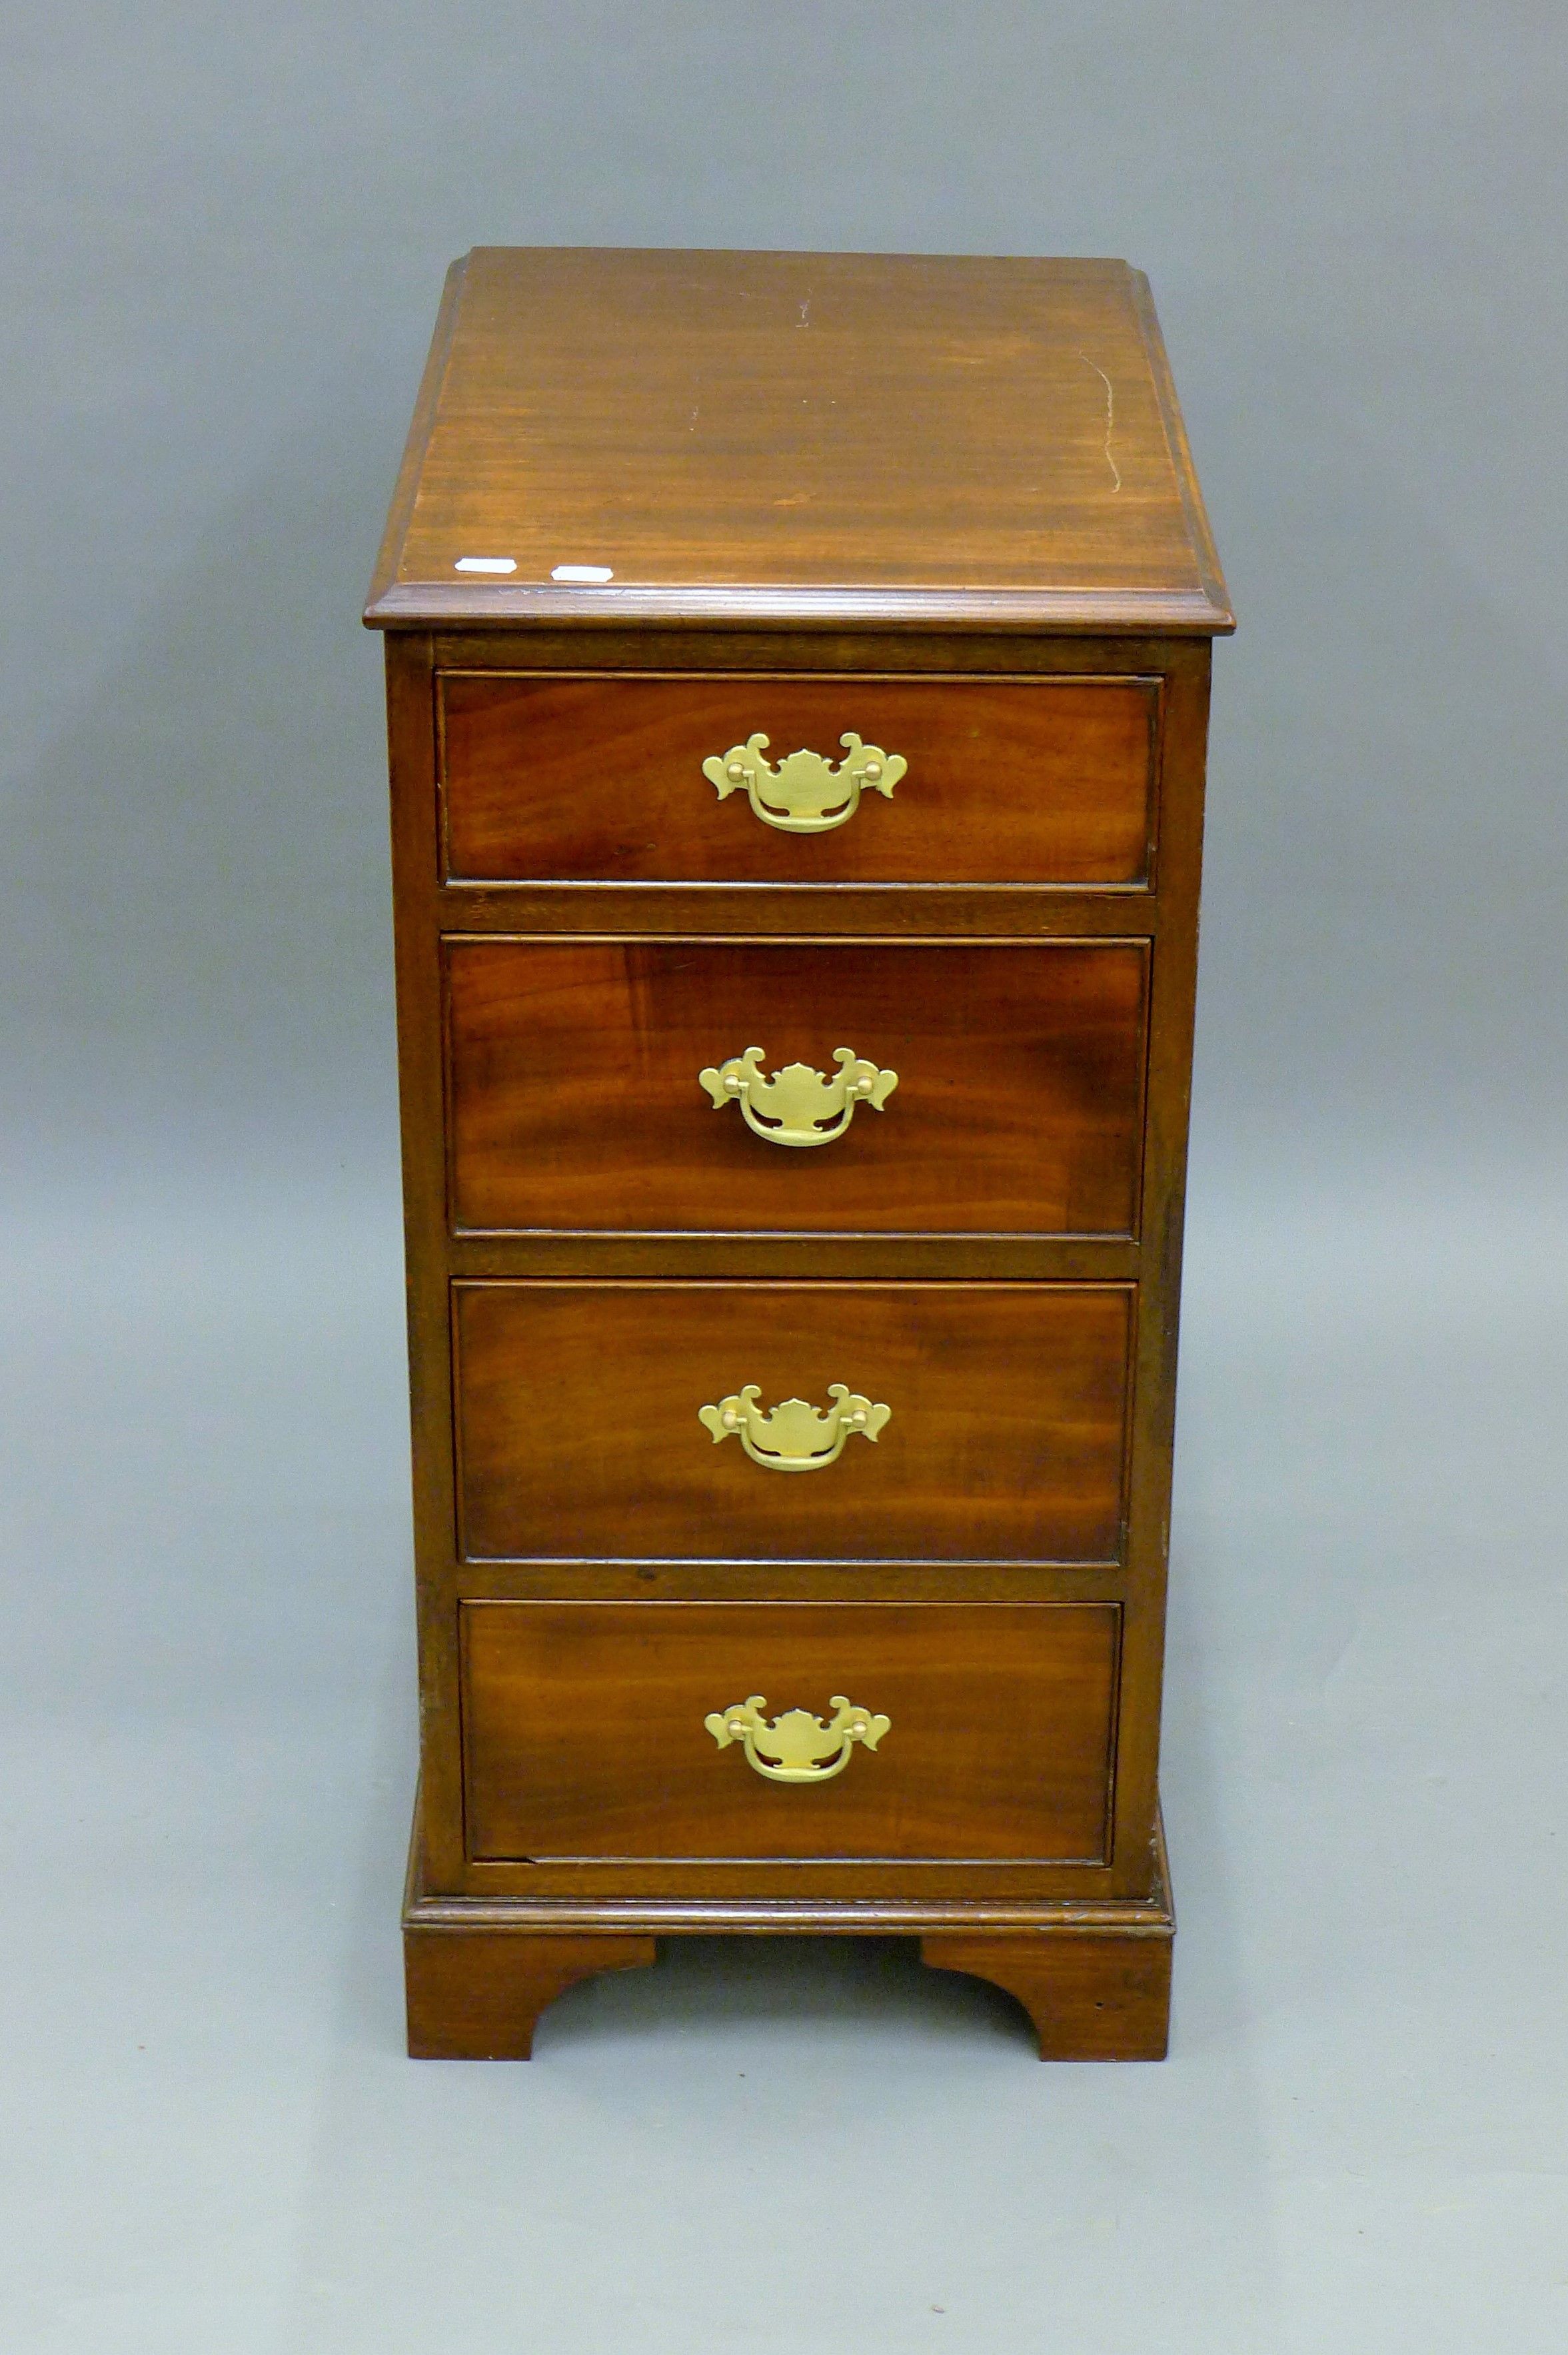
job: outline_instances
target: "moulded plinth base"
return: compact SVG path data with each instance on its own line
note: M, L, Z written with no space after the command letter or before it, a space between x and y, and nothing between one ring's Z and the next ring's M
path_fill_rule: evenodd
M410 2055L420 2059L527 2059L539 2016L572 1984L599 1973L653 1964L658 1937L697 1934L895 1935L918 1936L926 1965L984 1978L1008 1990L1030 2016L1045 2060L1159 2060L1167 2051L1173 1933L1163 1838L1156 1828L1154 1886L1147 1898L1037 1905L869 1901L723 1900L683 1904L663 1899L603 1898L584 1905L551 1900L443 1897L422 1887L418 1809L403 1927Z

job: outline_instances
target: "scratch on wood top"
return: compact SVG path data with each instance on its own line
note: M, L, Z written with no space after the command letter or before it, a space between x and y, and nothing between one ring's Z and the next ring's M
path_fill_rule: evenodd
M1111 445L1114 424L1114 389L1110 377L1081 350L1077 356L1102 379L1106 390L1105 428L1104 446L1105 459L1110 467L1113 478L1113 493L1119 492L1121 485L1121 477L1113 454Z

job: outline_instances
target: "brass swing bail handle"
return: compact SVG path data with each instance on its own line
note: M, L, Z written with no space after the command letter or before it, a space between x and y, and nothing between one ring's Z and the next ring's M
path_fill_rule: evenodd
M770 1723L763 1713L768 1706L764 1695L753 1694L741 1702L707 1715L704 1724L720 1750L739 1742L752 1767L765 1779L790 1784L817 1784L832 1779L844 1770L857 1743L873 1752L891 1726L886 1714L874 1714L839 1694L830 1698L834 1717L826 1722L804 1708L789 1710Z
M838 1068L832 1079L808 1064L792 1063L769 1077L764 1072L765 1052L761 1047L750 1047L719 1066L704 1068L698 1080L719 1110L734 1100L749 1129L770 1143L804 1149L834 1141L848 1129L858 1103L880 1112L898 1085L898 1074L859 1056L848 1046L835 1050L833 1060Z
M848 1437L857 1433L874 1444L891 1418L891 1409L835 1382L828 1387L833 1405L824 1412L799 1399L785 1400L765 1416L758 1411L761 1386L752 1383L715 1404L704 1404L698 1416L716 1444L737 1435L747 1456L763 1467L793 1473L824 1468L837 1460Z
M858 734L848 730L839 737L847 757L835 768L823 755L802 748L774 765L763 757L771 739L760 730L722 755L709 756L702 763L703 773L715 787L721 801L739 789L745 789L756 816L776 829L804 835L835 829L855 814L863 787L890 798L908 766L904 757L865 743Z

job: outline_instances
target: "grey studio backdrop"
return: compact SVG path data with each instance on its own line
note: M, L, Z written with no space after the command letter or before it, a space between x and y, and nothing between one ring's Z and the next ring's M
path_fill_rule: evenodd
M1568 2203L1563 2200L1563 28L1559 9L1387 5L216 5L11 8L5 109L5 855L1 1014L6 1082L0 2342L18 2355L684 2355L740 2340L771 2351L1024 2348L1074 2355L1555 2355L1568 2339ZM378 650L356 624L444 267L475 241L1123 253L1151 272L1242 627L1218 656L1164 1776L1181 1928L1172 2058L1164 2067L1040 2069L1008 2000L897 1945L691 1945L651 1972L580 1987L547 2017L532 2067L414 2065L402 2059L395 1930L414 1748L388 880Z

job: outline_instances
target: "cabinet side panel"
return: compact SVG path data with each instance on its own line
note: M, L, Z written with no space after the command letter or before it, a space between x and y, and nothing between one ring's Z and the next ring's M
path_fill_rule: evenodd
M1152 973L1142 1231L1144 1267L1140 1284L1127 1558L1128 1573L1116 1785L1115 1887L1120 1893L1138 1893L1150 1887L1157 1790L1175 1409L1181 1248L1189 1128L1211 648L1207 644L1171 650L1162 742L1159 895L1160 921Z
M427 1867L435 1888L461 1886L463 1838L458 1675L453 1585L451 1354L449 1342L439 946L435 905L437 867L432 648L429 636L391 633L386 642L400 1108L405 1217L415 1558L419 1625L421 1769Z

